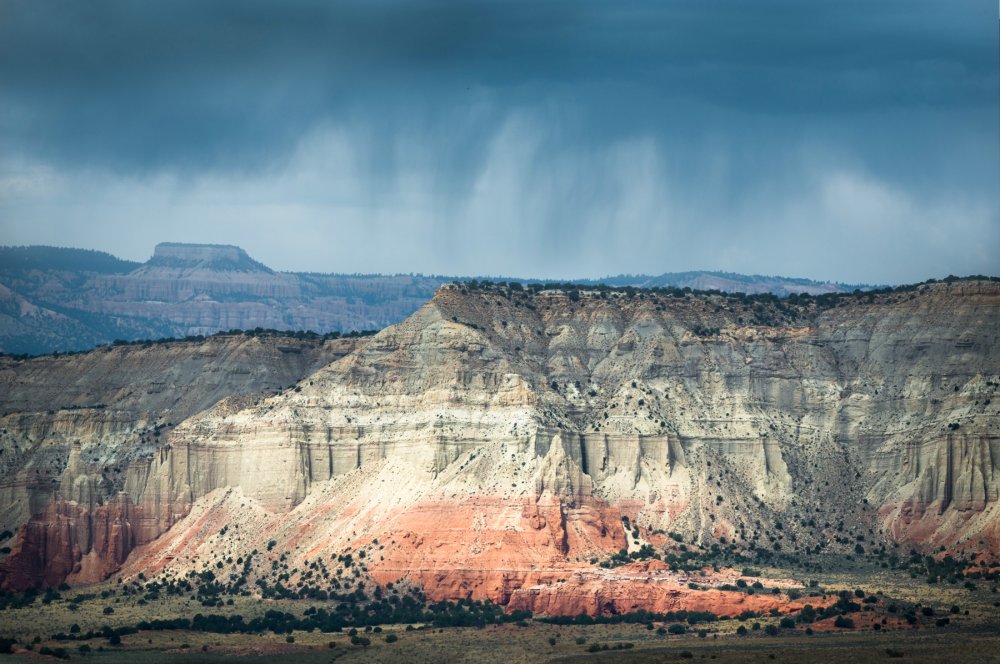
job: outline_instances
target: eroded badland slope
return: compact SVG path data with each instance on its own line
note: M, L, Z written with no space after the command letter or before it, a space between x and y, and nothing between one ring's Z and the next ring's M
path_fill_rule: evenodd
M201 340L101 348L88 353L28 359L0 358L0 531L18 533L14 554L2 562L3 584L16 587L41 582L57 584L65 577L83 582L100 580L121 564L137 542L158 536L157 524L145 520L127 492L149 468L151 459L163 448L170 430L183 420L225 399L227 404L247 404L294 384L297 380L350 351L358 341L347 339L332 341L240 335L213 337Z
M417 585L432 599L483 598L542 613L708 610L731 615L789 601L722 590L692 592L687 578L656 560L609 568L597 566L621 549L661 551L672 531L690 544L803 556L874 548L967 551L995 556L1000 547L998 408L1000 283L960 280L901 292L816 301L615 291L529 292L504 286L445 286L418 312L320 368L318 353L282 375L308 376L278 395L216 400L241 390L217 381L207 386L186 370L184 388L163 386L172 404L126 406L129 391L111 386L129 371L99 362L63 368L74 380L95 381L76 398L105 402L106 408L25 412L57 398L36 389L28 399L8 390L5 403L27 400L3 418L4 521L17 537L0 570L4 586L96 580L121 568L124 575L175 574L264 551L292 569L286 584L303 581L311 563L346 551L365 552L366 579ZM34 360L6 369L8 383L20 381L47 360ZM158 437L146 433L170 407L175 426ZM144 366L145 384L163 383L162 368ZM270 570L259 554L250 573L264 579ZM216 355L204 361L229 368L229 359Z

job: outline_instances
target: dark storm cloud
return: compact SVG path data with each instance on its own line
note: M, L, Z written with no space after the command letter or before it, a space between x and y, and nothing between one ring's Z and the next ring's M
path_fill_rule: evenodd
M438 80L434 67L463 62L475 43L490 40L495 27L490 8L424 5L226 2L134 3L130 2L56 3L30 1L5 5L6 20L0 23L0 86L5 92L4 135L6 140L60 160L79 160L128 169L193 168L246 164L247 157L267 163L320 121L353 113L368 114L373 126L391 117L403 99L437 99L451 84Z
M362 265L348 248L330 266L300 250L262 243L259 257L285 268L474 271L581 276L604 272L715 267L861 280L916 278L931 270L997 270L997 214L997 16L981 1L897 0L667 0L656 2L369 1L361 2L75 2L0 0L0 228L10 240L31 241L27 220L60 234L53 216L71 206L109 244L122 241L110 219L128 207L92 192L107 189L123 200L161 201L147 210L150 227L118 250L140 258L167 225L192 218L191 240L234 238L238 218L278 210L318 240L332 236L385 250ZM838 232L842 254L861 220L886 220L867 256L814 256ZM969 236L944 259L931 255L945 223L966 223ZM495 262L485 265L475 246L499 222L522 236L521 244L494 237ZM898 256L897 220L909 218L914 254ZM345 229L344 219L365 222L371 230ZM246 209L263 188L271 196Z
M671 102L697 101L753 113L801 114L868 111L901 106L984 108L996 102L996 57L963 3L759 1L613 3L489 2L98 2L76 3L27 0L4 3L0 32L0 88L4 93L3 134L6 148L122 169L198 168L266 165L318 122L348 117L371 123L374 142L397 122L424 122L430 131L447 131L474 87L486 89L500 109L552 93L586 108L564 140L592 141L644 129L670 133L662 118ZM475 140L459 152L477 150Z

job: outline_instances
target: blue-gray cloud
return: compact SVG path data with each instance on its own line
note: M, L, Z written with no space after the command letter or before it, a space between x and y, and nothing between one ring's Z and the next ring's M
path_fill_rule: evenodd
M998 271L998 98L997 25L989 7L975 1L878 0L819 3L808 0L669 0L657 2L378 1L352 2L183 1L166 3L0 1L0 229L11 242L80 237L137 257L168 231L241 243L240 223L281 213L293 240L261 242L259 257L282 268L471 271L580 276L610 272L708 267L857 280L907 280L953 271ZM864 218L874 244L853 255L835 255L851 247L849 232ZM296 237L337 246L325 258L295 244ZM949 224L966 233L942 250L937 239ZM122 233L139 200L148 204L144 217Z

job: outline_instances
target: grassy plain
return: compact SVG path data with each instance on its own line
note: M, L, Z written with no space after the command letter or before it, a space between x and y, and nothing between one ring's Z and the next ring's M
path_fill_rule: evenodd
M948 616L949 623L938 627L933 619L923 620L915 627L890 622L877 632L871 628L873 615L857 621L863 629L836 629L827 621L812 625L815 633L807 635L803 624L768 636L764 629L750 630L752 624L777 625L778 617L720 620L679 635L663 633L662 624L553 625L537 620L475 628L386 625L369 632L360 629L358 636L371 640L369 645L352 644L348 632L328 633L299 631L288 634L223 634L182 630L144 631L122 636L118 646L101 636L85 640L56 640L51 637L79 625L78 637L91 630L132 626L144 620L190 617L197 613L239 614L248 620L272 608L298 615L312 607L331 609L330 602L303 600L267 600L235 596L232 604L208 609L189 596L166 595L141 605L136 596L100 597L99 592L112 586L84 589L99 596L75 604L68 600L78 593L76 589L62 593L63 599L0 611L0 636L17 639L14 651L34 659L42 649L64 648L71 660L103 663L170 662L342 662L627 662L788 662L847 663L900 661L921 662L1000 662L1000 595L993 583L981 581L971 590L961 583L928 583L897 570L887 570L860 564L826 568L819 574L779 568L763 570L774 577L817 577L825 591L854 590L933 608L936 617ZM736 633L741 625L750 631L743 636Z

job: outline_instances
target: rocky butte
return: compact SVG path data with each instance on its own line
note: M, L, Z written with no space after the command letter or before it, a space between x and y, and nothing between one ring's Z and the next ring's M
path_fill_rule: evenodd
M616 554L669 544L668 532L686 542L804 557L871 549L997 553L1000 549L1000 400L1000 282L973 278L876 293L787 298L629 289L551 290L492 284L448 284L408 319L369 338L330 343L223 336L199 343L101 349L71 357L1 360L2 526L13 534L0 573L3 588L184 572L218 556L282 555L295 570L348 549L361 556L373 582L419 585L430 599L482 598L543 615L685 609L727 614L777 608L789 598L693 589L686 575L650 558L615 567L599 565ZM725 569L706 573L714 586L739 574Z

